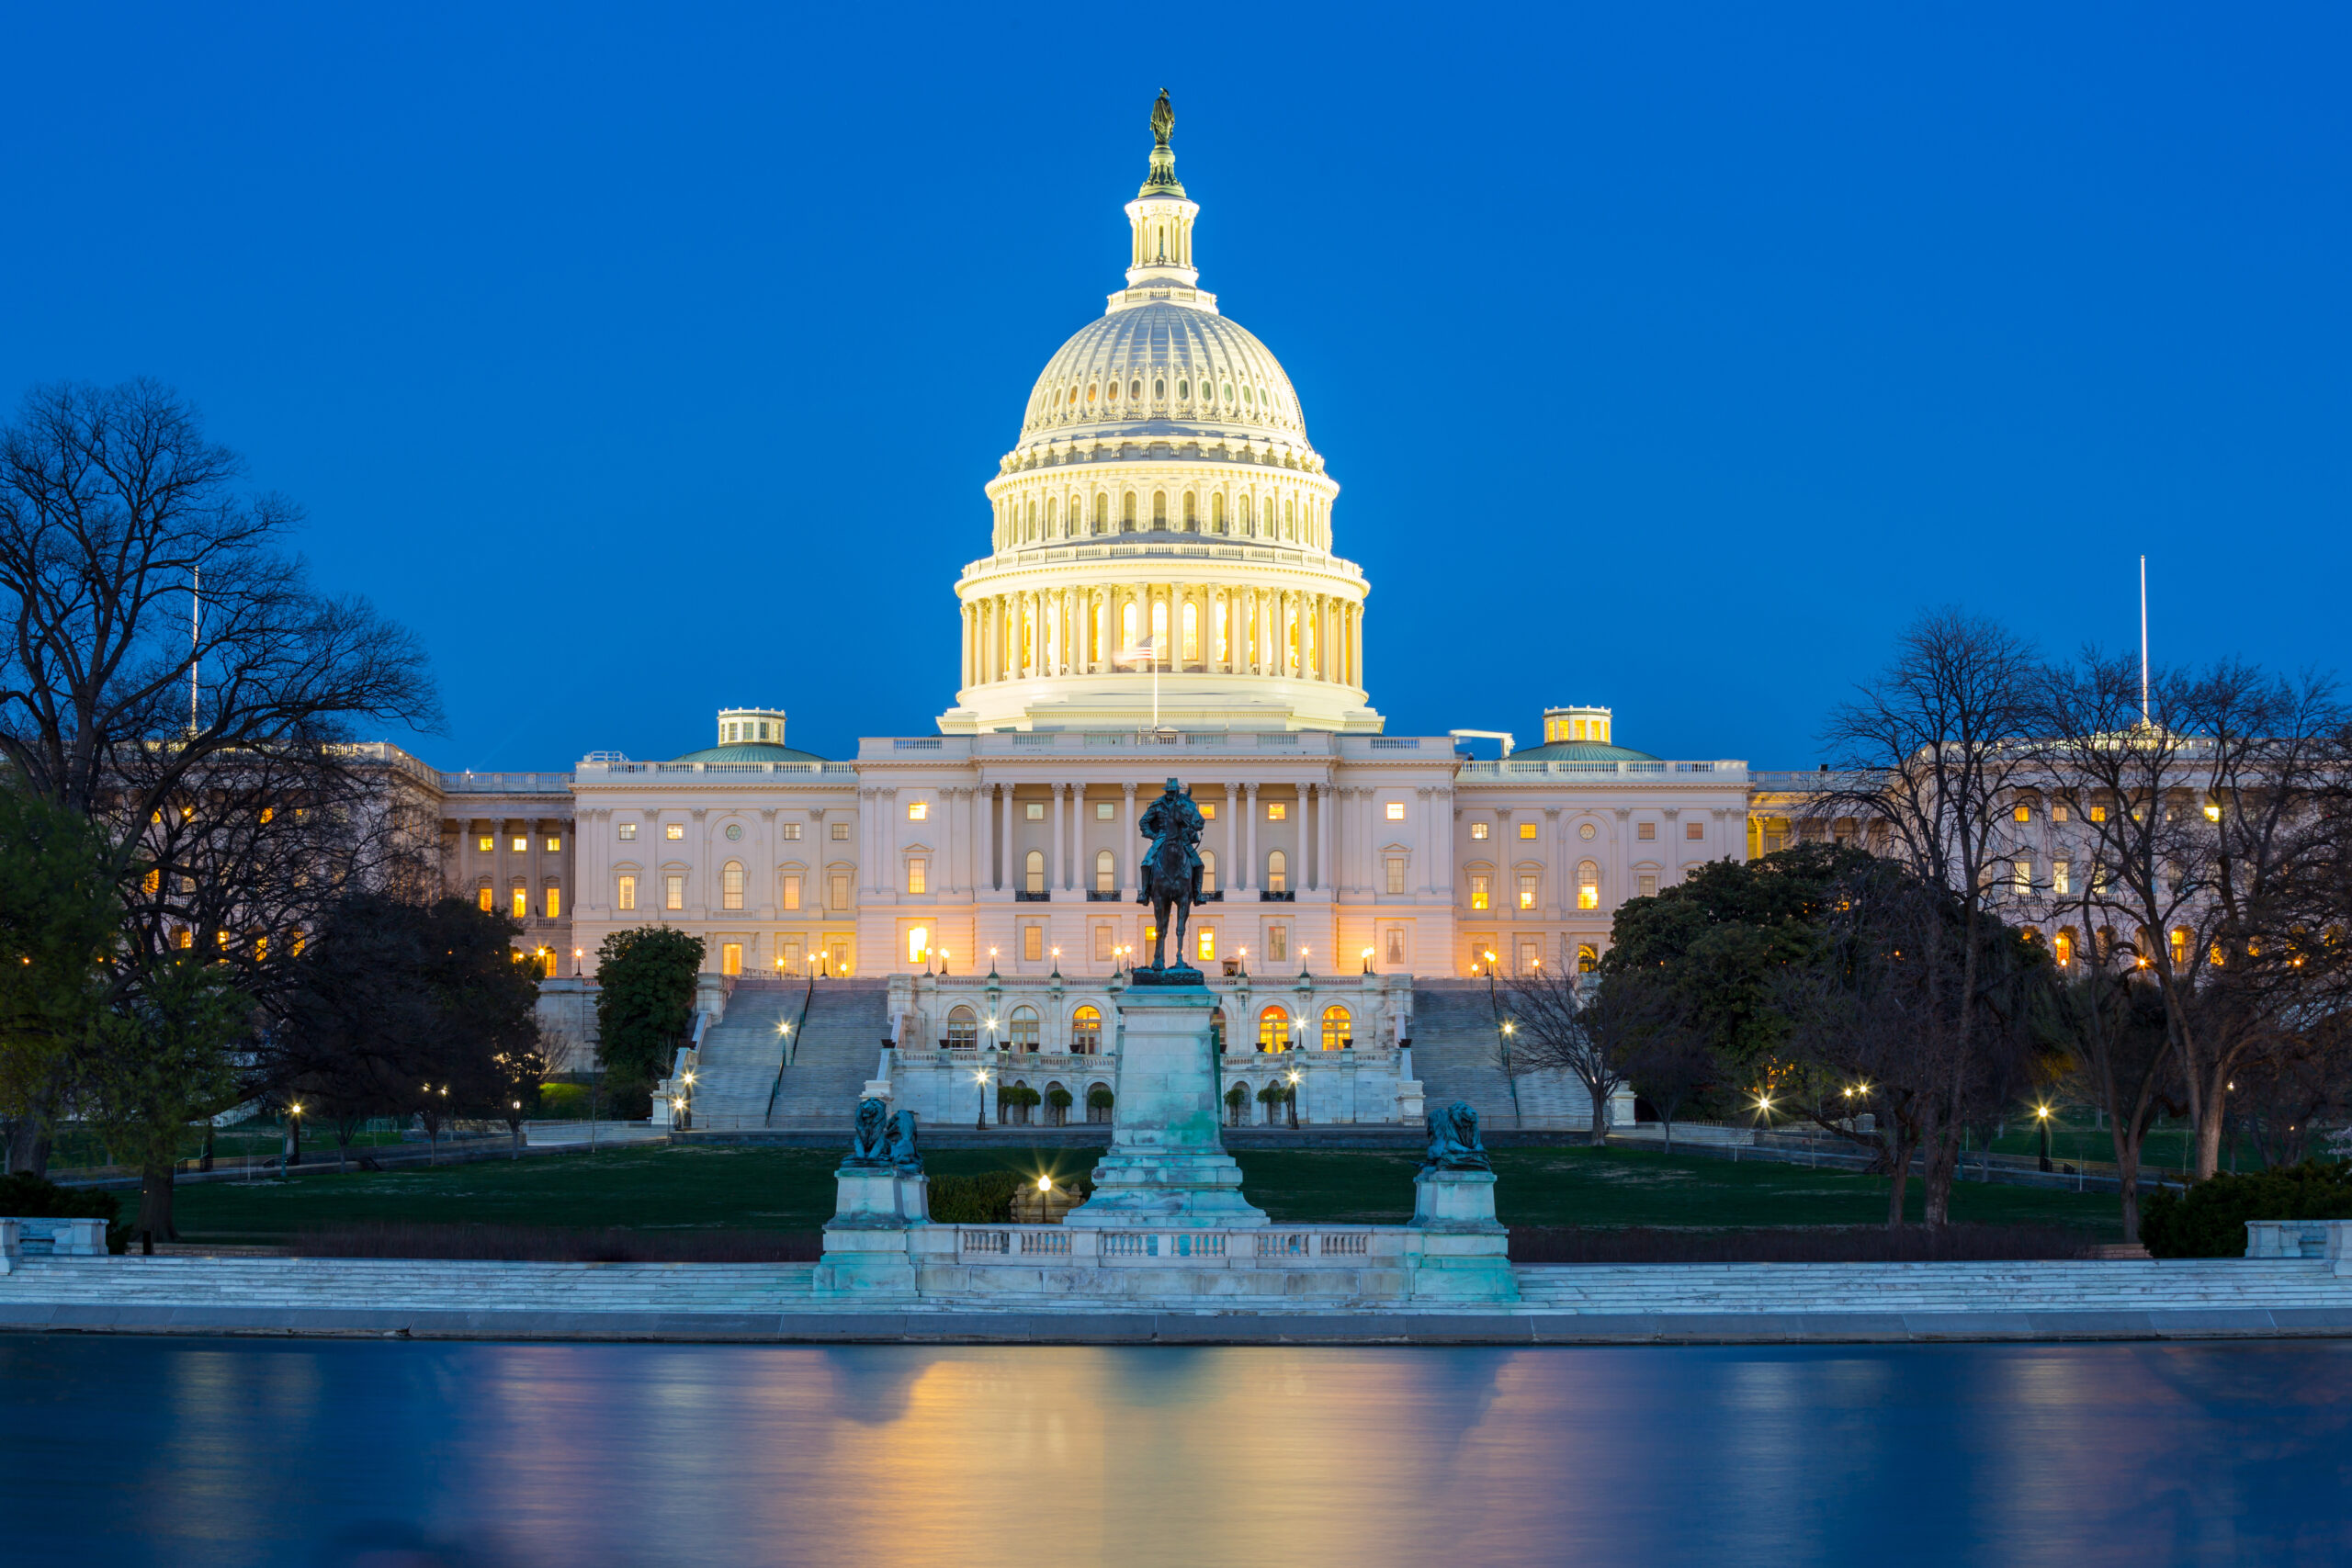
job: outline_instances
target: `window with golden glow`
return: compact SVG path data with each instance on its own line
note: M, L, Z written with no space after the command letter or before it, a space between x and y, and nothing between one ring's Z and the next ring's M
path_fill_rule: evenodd
M553 853L558 853L561 852L562 842L560 836L548 836L544 842L547 852Z
M664 826L664 836L666 840L673 841L683 840L684 834L684 824L671 823Z
M1522 840L1534 840L1538 835L1538 825L1532 821L1521 823L1518 828L1518 838Z
M2032 862L2029 859L2018 859L2012 863L2012 890L2015 895L2021 897L2030 894L2033 885L2033 874Z
M637 837L638 824L634 822L623 822L616 825L618 839L623 841L633 841Z
M1286 819L1287 808L1286 803L1276 801L1266 802L1266 819L1270 821L1282 821Z
M2107 819L2107 814L2106 807L2101 805L2093 805L2088 809L2088 820L2094 823L2101 823Z
M927 894L927 859L920 857L910 857L906 863L907 883L906 891L910 895Z
M742 972L742 945L739 942L729 942L721 944L721 973L726 976L740 976Z
M2013 819L2018 822L2030 822L2032 815L2030 807L2026 804L2018 804L2013 809Z
M1489 877L1484 874L1473 874L1470 878L1470 906L1473 910L1484 910L1489 908Z
M1401 821L1405 819L1406 810L1404 803L1400 801L1391 801L1385 805L1385 818L1390 821Z
M1580 944L1577 949L1577 966L1579 973L1589 974L1598 971L1599 954L1595 946Z
M1023 957L1025 962L1036 962L1044 957L1043 927L1034 922L1023 925Z
M1475 840L1484 840L1489 838L1490 825L1484 821L1473 821L1470 826L1470 838Z
M1083 1005L1074 1010L1071 1024L1071 1050L1074 1054L1099 1055L1102 1026L1102 1016L1099 1010L1091 1005Z
M544 901L545 918L550 921L561 919L561 897L560 886L550 884L544 891Z
M2068 860L2059 859L2052 862L2052 892L2063 896L2071 894L2071 863Z
M1118 886L1114 854L1108 849L1099 851L1095 858L1095 891L1099 894L1114 894Z
M1334 1004L1324 1010L1321 1021L1321 1048L1326 1052L1346 1049L1351 1045L1351 1018L1347 1009Z
M1288 1049L1290 1043L1290 1020L1284 1009L1277 1005L1270 1005L1262 1010L1259 1017L1258 1044L1261 1052L1278 1053Z
M917 800L910 803L907 808L908 819L913 821L922 821L927 819L928 812L928 802Z
M1286 857L1283 852L1278 849L1268 852L1265 888L1270 892L1280 893L1287 890L1286 876Z
M1532 874L1522 874L1518 877L1518 907L1522 910L1532 910L1536 906L1538 878Z
M1024 890L1032 894L1046 893L1046 859L1042 851L1030 850L1024 857Z
M512 912L514 919L524 919L528 918L528 891L526 887L518 885L512 889Z
M673 874L664 877L664 909L671 911L678 911L684 909L684 891L685 881L684 875Z
M616 908L622 911L634 911L637 908L637 877L632 874L622 874L616 878Z
M1216 863L1214 851L1204 850L1200 852L1203 863L1201 880L1201 891L1204 897L1216 892Z
M495 906L495 897L493 887L487 882L482 882L478 888L478 908L483 912L493 912Z
M907 957L910 964L925 963L929 954L929 930L926 926L917 925L907 929Z
M1203 963L1215 962L1216 955L1215 928L1204 926L1198 929L1196 935L1196 962Z
M802 892L802 877L795 873L783 876L783 908L787 910L796 911L801 908Z
M1589 861L1579 862L1577 872L1577 908L1581 909L1596 909L1599 902L1600 872L1596 863Z
M1202 802L1197 805L1204 821L1213 821L1217 818L1217 805L1214 802Z
M831 841L845 842L849 840L851 824L846 821L836 821L830 824L830 838Z
M528 837L525 835L516 835L512 838L511 847L512 852L522 853L527 852L528 847Z
M478 852L483 853L490 853L494 852L494 838L489 834L482 834L478 837Z

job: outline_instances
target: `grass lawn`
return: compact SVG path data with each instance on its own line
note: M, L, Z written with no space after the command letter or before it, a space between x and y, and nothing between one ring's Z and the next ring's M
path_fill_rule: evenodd
M356 1223L490 1224L587 1228L817 1230L832 1213L833 1151L707 1145L632 1149L338 1176L330 1169L298 1172L291 1180L185 1185L177 1195L178 1226L188 1240L275 1242L304 1230ZM1497 1151L1499 1214L1506 1223L1525 1225L1680 1226L1719 1228L1878 1224L1884 1218L1885 1183L1874 1178L1754 1161L1738 1162L1621 1149L1557 1148ZM1409 1216L1416 1156L1405 1153L1283 1151L1240 1154L1247 1194L1277 1220L1399 1223ZM1954 1192L1954 1218L1966 1222L2078 1224L2109 1237L2120 1234L2114 1197L1962 1182ZM1091 1151L936 1151L925 1158L932 1174L970 1174L1000 1168L1081 1176L1096 1157ZM1920 1184L1912 1182L1911 1217L1920 1213Z

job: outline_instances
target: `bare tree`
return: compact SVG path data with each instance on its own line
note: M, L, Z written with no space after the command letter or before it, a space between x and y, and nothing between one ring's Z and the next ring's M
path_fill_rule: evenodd
M1501 989L1504 1023L1515 1043L1511 1066L1521 1073L1549 1069L1566 1070L1585 1087L1590 1100L1590 1136L1596 1145L1605 1141L1610 1100L1628 1080L1639 1047L1658 1024L1663 1004L1662 988L1626 976L1584 976L1538 965L1511 977Z
M1986 1065L1987 1032L1996 1027L1982 982L1988 949L2001 927L1984 919L1997 875L2012 858L2009 804L2016 788L2038 779L2039 757L2031 739L2039 669L2033 649L1999 626L1952 609L1924 615L1902 636L1891 665L1833 714L1823 736L1837 770L1809 808L1817 819L1849 815L1884 826L1887 851L1954 914L1958 970L1944 986L1939 973L1928 1016L1934 1020L1932 1044L1917 1060L1936 1076L1917 1085L1919 1098L1910 1109L1925 1156L1928 1220L1945 1224L1965 1122L1959 1109Z

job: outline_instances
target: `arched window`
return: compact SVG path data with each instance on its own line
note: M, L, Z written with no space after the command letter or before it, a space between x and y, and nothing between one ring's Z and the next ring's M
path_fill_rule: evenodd
M1351 1021L1348 1010L1342 1006L1334 1005L1327 1008L1322 1014L1321 1048L1327 1052L1346 1049L1351 1045Z
M1043 852L1034 849L1026 852L1024 860L1024 886L1027 892L1034 894L1046 893L1046 864Z
M1216 857L1214 852L1204 849L1200 852L1202 862L1201 891L1204 895L1212 894L1216 890Z
M1164 378L1155 378L1153 385L1153 396L1155 400L1165 400L1167 393L1167 384Z
M978 1036L978 1020L976 1011L970 1006L957 1005L948 1014L946 1045L950 1049L973 1049L977 1047Z
M729 910L741 910L743 907L744 885L744 870L741 862L729 861L725 863L721 871L722 908Z
M1577 869L1577 908L1587 910L1598 908L1600 894L1600 871L1596 863L1587 860L1579 863Z
M1130 394L1131 400L1140 400L1143 395L1143 384L1140 378L1136 378L1130 384Z
M1071 1051L1076 1054L1099 1054L1102 1016L1092 1005L1081 1005L1073 1012L1071 1023Z
M1094 520L1094 530L1098 535L1109 532L1110 515L1110 499L1106 492L1099 492L1095 499Z
M1274 1053L1287 1050L1290 1041L1289 1014L1279 1005L1270 1005L1262 1010L1259 1017L1258 1049L1264 1053Z
M1121 394L1121 385L1114 380L1107 386L1107 397L1109 400L1117 401Z
M1169 521L1168 498L1165 491L1154 491L1152 499L1152 525L1155 529L1165 530Z
M1012 1050L1034 1052L1039 1049L1040 1037L1039 1016L1035 1009L1024 1005L1014 1009L1010 1019L1010 1037Z
M1058 522L1058 504L1057 498L1048 498L1046 506L1046 536L1051 537L1056 531Z
M1577 951L1577 968L1578 973L1589 974L1598 971L1599 955L1595 947L1590 944L1578 944Z
M2073 954L2075 941L2071 928L2062 926L2054 933L2052 945L2055 961L2062 967L2069 966Z
M1193 493L1188 491L1182 495L1182 526L1183 531L1191 532L1195 530L1196 523L1196 499Z
M1212 496L1210 508L1211 532L1220 536L1226 534L1226 503L1224 495L1220 492Z
M481 912L487 913L494 911L495 898L493 886L488 878L481 879L478 888L478 906ZM624 877L624 882L631 880ZM630 904L623 907L634 907Z
M1277 849L1268 852L1265 886L1268 891L1277 893L1286 891L1286 856L1282 850Z
M1295 500L1288 500L1284 502L1283 511L1284 538L1289 541L1296 541L1296 504Z
M1116 879L1115 858L1112 851L1105 849L1098 852L1095 860L1095 892L1099 894L1112 894L1116 892Z
M1189 602L1183 605L1182 616L1182 658L1189 662L1199 660L1198 605Z
M529 912L529 897L526 884L517 880L513 886L511 892L512 916L518 920L527 919Z
M1180 379L1177 389L1177 394L1179 400L1186 400L1190 399L1191 385L1188 379Z
M1122 607L1122 651L1137 647L1136 631L1136 606L1131 600Z
M1136 515L1137 499L1135 491L1125 492L1123 519L1125 531L1133 531L1136 524Z

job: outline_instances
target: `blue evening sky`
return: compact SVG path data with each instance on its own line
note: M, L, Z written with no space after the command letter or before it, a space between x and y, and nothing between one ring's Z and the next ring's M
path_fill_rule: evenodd
M593 748L658 758L706 743L721 704L785 705L797 744L842 756L860 734L929 733L957 677L956 571L987 547L986 481L1042 365L1117 285L1153 93L1170 87L1205 286L1288 367L1341 494L1337 546L1370 576L1368 686L1394 732L1536 728L1545 703L1613 704L1619 740L1665 754L1810 766L1823 713L1920 606L1958 601L2059 649L2134 637L2134 557L2148 551L2158 658L2338 667L2347 570L2349 12L2329 6L1177 7L12 6L0 100L0 406L36 380L158 376L192 396L263 484L308 506L305 549L322 585L363 592L428 641L450 715L446 734L409 741L443 768L562 767Z

